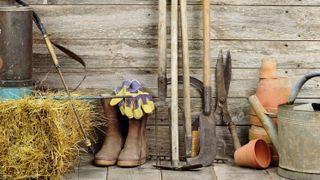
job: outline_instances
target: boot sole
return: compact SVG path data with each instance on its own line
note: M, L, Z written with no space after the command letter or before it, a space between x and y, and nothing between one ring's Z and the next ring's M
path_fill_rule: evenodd
M96 160L94 161L95 165L100 166L112 166L116 164L116 160L111 161L103 160Z
M139 161L117 161L117 166L122 167L133 167L143 165L146 161L146 159L143 159Z

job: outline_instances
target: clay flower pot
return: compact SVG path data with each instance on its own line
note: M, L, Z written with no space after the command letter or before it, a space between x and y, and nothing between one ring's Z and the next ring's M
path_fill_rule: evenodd
M268 167L271 161L271 157L270 150L268 144L264 141L260 139L256 139L249 142L249 143L242 147L236 150L234 155L235 163L239 166L251 167L254 168L259 169L263 169Z
M284 104L288 102L288 97L290 96L291 90L291 83L289 79L287 78L277 78L275 79L260 79L260 81L256 90L256 95L267 112L273 113L277 114L278 110L278 106L281 104Z
M275 59L271 58L269 59L263 59L261 64L259 77L262 78L275 78L279 77L277 75L277 64Z

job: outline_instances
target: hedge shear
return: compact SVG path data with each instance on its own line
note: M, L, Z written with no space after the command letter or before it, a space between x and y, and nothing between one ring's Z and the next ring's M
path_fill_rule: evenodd
M232 71L231 56L230 51L227 52L227 55L225 65L222 50L220 50L219 55L217 60L216 71L216 107L214 113L214 115L216 122L222 121L227 125L232 137L234 148L237 149L242 146L241 145L236 131L236 126L234 122L232 122L232 120L229 111L228 113L228 108L227 101L229 90L232 75Z

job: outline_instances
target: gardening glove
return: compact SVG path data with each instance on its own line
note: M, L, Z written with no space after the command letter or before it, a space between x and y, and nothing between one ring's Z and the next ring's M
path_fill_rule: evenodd
M124 80L121 85L117 87L114 91L115 91L116 96L125 96L129 94L127 91L127 90L131 85L132 81L128 80ZM113 98L110 103L111 106L113 106L120 103L120 102L124 100L124 98ZM119 106L120 108L120 105Z
M140 119L143 115L144 114L141 108L142 103L141 98L140 100L138 96L137 96L134 101L134 109L133 114L135 119Z
M140 91L138 91L140 103L144 112L148 114L153 112L153 111L155 108L154 104L152 100L152 96L148 93Z
M132 118L139 119L145 114L143 113L151 113L154 109L154 104L152 100L152 96L148 93L143 91L143 90L142 86L140 82L136 80L126 80L122 82L122 84L115 89L116 96L132 96L128 98L113 98L110 103L110 105L114 106L118 104L120 110L122 114L126 116L130 119Z

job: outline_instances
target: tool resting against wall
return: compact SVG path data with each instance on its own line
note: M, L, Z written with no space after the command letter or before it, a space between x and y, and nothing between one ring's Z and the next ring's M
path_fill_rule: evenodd
M91 141L88 137L88 136L84 131L77 109L76 109L71 97L69 89L62 74L60 65L53 47L54 46L61 50L64 53L81 64L82 64L85 70L85 75L82 80L76 88L77 89L85 79L87 70L86 69L86 65L84 61L77 55L71 51L64 47L55 43L52 43L42 22L40 18L37 14L37 13L33 11L32 16L33 16L33 20L42 34L48 50L54 64L58 73L65 90L67 94L68 100L69 100L79 127L79 128L83 135L83 137L85 141L86 146L89 147L93 152L93 149L91 149ZM28 4L21 0L16 0L17 3L23 6L28 6Z

